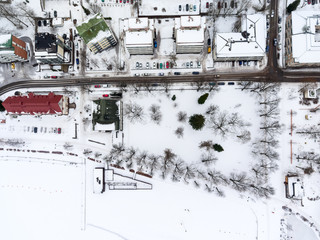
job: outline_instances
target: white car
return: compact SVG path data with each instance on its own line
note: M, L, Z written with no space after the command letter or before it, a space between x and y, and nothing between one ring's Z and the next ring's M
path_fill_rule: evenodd
M271 15L271 17L274 17L274 10L272 10Z

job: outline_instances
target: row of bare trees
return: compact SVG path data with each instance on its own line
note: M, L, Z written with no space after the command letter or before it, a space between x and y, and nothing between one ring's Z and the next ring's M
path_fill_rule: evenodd
M204 162L202 158L194 163L189 164L180 158L170 149L164 149L163 154L160 155L150 154L146 151L141 151L133 147L126 148L122 145L113 145L113 147L107 156L103 158L108 164L113 164L130 169L134 169L138 171L143 171L153 176L157 175L164 179L168 178L175 182L183 182L187 184L192 184L196 187L203 187L206 191L215 193L219 196L225 196L224 187L229 186L238 191L242 192L249 191L259 196L268 198L274 192L273 188L268 185L259 185L255 184L255 180L249 177L244 173L232 173L228 176L213 168L207 166L212 165L208 162ZM206 141L201 143L199 147L205 149L208 153L212 151L212 141Z
M279 106L280 98L277 96L280 88L280 83L260 82L241 82L239 84L241 91L246 91L251 93L254 97L258 99L259 107L258 114L261 119L260 128L261 135L252 143L252 153L254 156L255 162L252 166L251 171L255 180L256 185L266 186L266 189L272 189L265 184L268 183L270 174L278 169L277 159L279 159L279 155L277 151L279 144L277 138L282 131L283 127L279 120L279 113L280 115ZM272 190L268 193L272 194Z

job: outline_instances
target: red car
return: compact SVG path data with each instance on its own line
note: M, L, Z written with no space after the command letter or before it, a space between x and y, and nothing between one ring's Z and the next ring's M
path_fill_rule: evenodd
M167 60L166 64L166 68L169 68L169 62Z
M308 4L311 4L311 0L308 0Z
M101 85L96 85L93 87L97 88L101 88Z
M120 0L120 3L122 3L122 0Z
M51 76L52 79L57 79L57 76Z
M58 134L61 134L61 128L58 128Z
M109 94L104 94L101 96L105 97L109 97Z
M209 8L209 2L206 2L206 8Z

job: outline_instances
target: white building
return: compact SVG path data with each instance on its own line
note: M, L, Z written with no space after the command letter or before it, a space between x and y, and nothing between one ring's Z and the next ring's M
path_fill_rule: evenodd
M125 21L125 45L127 49L131 55L138 54L142 55L149 54L153 54L153 47L154 25L154 21L147 18L130 18Z
M241 32L220 33L216 33L214 47L215 45L214 57L217 61L234 60L261 60L265 56L266 44L266 22L265 15L261 14L255 14L253 15L244 15L241 20Z
M299 66L306 65L304 66L320 65L320 12L310 11L294 11L286 20L286 55L286 65L291 66Z
M201 17L199 16L183 16L175 19L175 28L176 48L176 52L178 53L193 54L197 54L201 52L203 48L204 44L204 24Z

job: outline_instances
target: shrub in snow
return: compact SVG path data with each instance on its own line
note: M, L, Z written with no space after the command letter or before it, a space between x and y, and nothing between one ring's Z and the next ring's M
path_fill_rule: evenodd
M208 93L204 94L203 95L199 97L198 102L200 104L204 104L207 99L209 95Z
M162 119L162 115L160 110L160 106L158 105L153 104L149 109L150 113L150 116L151 120L157 124L161 124L160 123Z
M195 131L196 130L201 130L203 128L205 121L205 117L203 115L199 114L196 114L192 115L189 119L189 123Z
M86 15L90 15L90 10L86 8L82 5L81 5Z
M185 112L179 111L177 115L178 117L178 121L181 122L185 122L187 117L187 113Z
M218 152L220 152L224 151L224 150L222 146L218 144L214 144L213 147L214 150Z
M173 100L171 101L175 101L176 99L176 95L173 95L171 99Z

